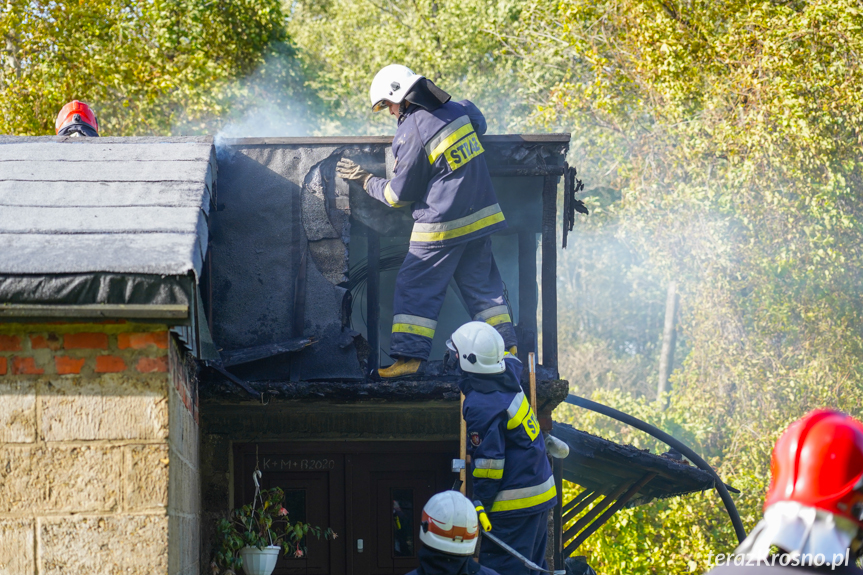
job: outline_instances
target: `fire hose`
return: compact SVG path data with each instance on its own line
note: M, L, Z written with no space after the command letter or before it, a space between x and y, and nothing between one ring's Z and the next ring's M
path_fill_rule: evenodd
M526 557L494 535L490 533L492 526L483 505L478 501L474 501L480 524L483 530L483 535L493 542L513 557L517 559L524 565L531 570L554 575L565 575L565 569L555 570L544 569Z

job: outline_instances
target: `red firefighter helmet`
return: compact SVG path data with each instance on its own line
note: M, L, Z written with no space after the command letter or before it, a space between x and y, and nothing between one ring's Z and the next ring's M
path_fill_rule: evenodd
M77 132L89 136L98 136L98 121L96 115L86 103L74 100L64 105L57 117L55 124L56 131L58 135L65 135L70 132Z
M774 448L771 463L771 480L765 502L765 509L778 502L791 501L850 519L863 528L863 424L844 413L825 409L813 411L793 424L781 435Z

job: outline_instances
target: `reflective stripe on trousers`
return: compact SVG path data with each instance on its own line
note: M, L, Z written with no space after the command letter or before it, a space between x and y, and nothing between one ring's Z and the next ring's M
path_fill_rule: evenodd
M396 314L393 319L392 333L408 333L418 335L429 338L433 338L436 330L437 321L418 316L406 314Z
M505 220L504 215L501 210L499 204L496 203L464 217L447 222L435 223L415 223L410 238L410 242L438 242L460 237L476 232Z
M477 314L473 317L474 321L482 321L494 326L503 323L512 322L508 307L505 305L492 307Z

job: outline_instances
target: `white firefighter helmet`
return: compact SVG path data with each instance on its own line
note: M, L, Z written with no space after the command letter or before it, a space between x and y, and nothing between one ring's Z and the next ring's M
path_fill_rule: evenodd
M375 76L370 86L369 95L374 112L381 110L389 103L400 104L411 89L423 76L416 74L404 65L392 64L381 69Z
M473 504L464 495L456 491L445 491L435 495L424 505L420 533L420 538L424 545L449 554L463 556L469 556L473 554L476 546L478 534L478 524L477 513Z
M506 352L503 338L495 328L485 322L471 321L458 328L447 342L447 347L458 355L461 369L466 372L481 374L497 374L505 371L505 365L503 359Z

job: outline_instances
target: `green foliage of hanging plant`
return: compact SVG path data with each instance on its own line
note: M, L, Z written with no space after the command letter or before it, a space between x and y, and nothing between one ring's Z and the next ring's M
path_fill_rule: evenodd
M220 519L217 524L217 542L212 563L219 569L239 570L242 566L242 558L238 552L244 547L254 547L260 549L270 546L281 546L285 554L299 558L307 554L305 542L308 535L313 535L317 538L334 539L338 536L331 528L322 528L299 521L291 522L288 511L283 506L285 496L283 490L278 487L261 491L255 502L233 510L228 517Z

